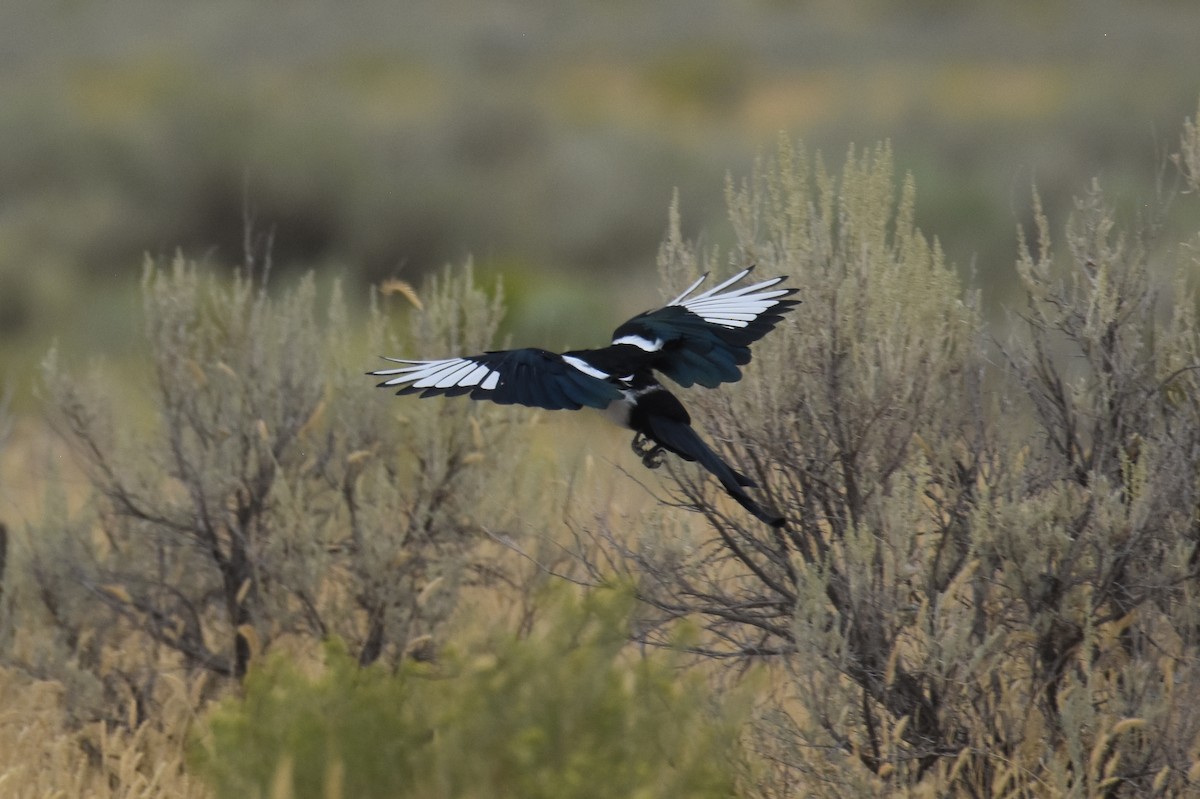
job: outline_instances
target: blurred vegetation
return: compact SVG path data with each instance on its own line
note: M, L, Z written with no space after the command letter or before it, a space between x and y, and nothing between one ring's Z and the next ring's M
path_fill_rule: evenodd
M0 186L0 370L14 374L23 408L36 364L51 337L73 350L132 354L138 347L128 322L143 254L230 263L240 258L247 216L262 235L272 234L277 263L295 271L335 269L357 287L401 271L409 280L473 253L482 268L513 275L514 330L542 339L591 334L571 328L581 310L614 300L634 310L651 284L651 254L666 223L662 208L678 186L689 236L702 230L723 242L719 188L727 169L741 175L782 129L839 155L849 140L891 139L901 170L912 170L922 186L916 221L937 233L951 263L983 290L982 309L992 315L1017 287L1008 268L1012 229L1029 222L1028 187L1036 181L1049 211L1064 213L1076 188L1098 173L1129 212L1153 200L1166 132L1189 108L1200 72L1200 9L1189 3L1065 0L1003 4L919 2L672 2L597 6L588 2L452 2L361 3L350 9L310 1L277 6L220 0L181 10L142 0L95 3L6 2L0 32ZM568 274L577 301L555 291L555 271Z
M335 644L326 648L325 672L314 680L284 658L274 657L250 674L243 699L225 701L210 717L206 737L196 751L196 765L223 797L521 797L730 797L742 767L738 746L741 720L728 702L716 707L700 672L680 673L678 659L660 651L636 659L625 656L632 593L608 588L574 601L560 589L546 619L524 638L492 633L484 645L448 652L434 664L406 664L397 671L359 668L356 659Z
M71 786L104 776L111 796L186 794L202 772L221 793L338 794L343 785L426 785L447 795L476 795L501 781L515 795L596 791L596 769L618 794L643 788L645 795L1190 796L1200 784L1200 724L1188 711L1200 694L1200 333L1197 278L1200 224L1180 238L1156 207L1126 223L1098 181L1085 186L1065 220L1053 222L1035 193L1033 223L1018 236L1014 266L1024 301L999 335L941 249L917 224L916 181L899 173L891 145L852 150L837 169L788 138L725 193L735 243L726 249L684 235L677 204L658 257L665 293L703 272L754 263L801 286L802 308L756 349L755 366L736 387L688 395L697 420L790 519L786 530L756 524L691 465L670 461L664 477L643 484L661 506L640 510L615 490L631 473L562 459L574 441L527 409L389 397L349 364L365 350L426 355L486 350L497 337L505 294L480 289L469 263L412 285L386 282L362 314L351 314L336 283L321 291L311 274L268 292L263 262L251 258L231 279L182 258L146 267L142 287L149 366L133 385L101 361L83 376L50 354L42 367L43 420L59 443L17 427L6 447L38 438L61 455L44 481L41 511L10 527L0 594L0 691L53 690L59 701L33 718ZM1200 106L1172 149L1185 210L1195 205ZM0 765L29 794L48 785L16 759ZM390 298L411 306L407 332L392 329L382 306ZM184 765L181 740L195 733L205 742L192 771ZM579 594L557 609L541 588L550 580ZM614 582L632 586L634 605L605 593ZM330 639L342 642L321 667L317 652ZM461 645L488 629L482 649ZM740 696L753 706L738 726Z
M204 796L182 747L199 729L217 788L330 793L377 768L388 737L424 754L412 772L469 795L501 770L517 794L597 788L581 774L619 761L632 785L673 751L645 795L1190 796L1200 787L1200 726L1189 711L1200 695L1200 261L1200 107L1196 107L1198 10L1185 3L689 3L620 6L450 3L339 8L212 3L181 10L137 0L102 5L17 2L0 25L0 183L0 384L16 393L0 406L0 705L0 784L11 795ZM660 229L659 290L671 294L698 272L746 265L790 276L805 304L760 346L742 384L686 397L698 421L792 521L778 534L752 523L695 469L673 462L660 478L629 466L626 442L518 409L388 397L362 375L376 354L448 355L500 346L514 330L549 345L600 342L622 314L652 306L649 263ZM548 733L557 723L591 737L580 765ZM754 692L742 748L727 748L741 690ZM542 586L566 579L581 597L556 604ZM601 598L613 581L632 585L637 602ZM654 647L684 648L690 671ZM412 284L364 285L400 271ZM890 140L847 151L848 139Z

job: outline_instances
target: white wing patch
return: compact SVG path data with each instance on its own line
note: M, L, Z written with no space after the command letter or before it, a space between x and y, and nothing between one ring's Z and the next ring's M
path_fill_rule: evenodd
M456 358L428 361L386 358L386 360L407 365L400 368L375 371L372 375L383 376L395 376L381 384L388 386L403 386L407 384L414 388L435 388L442 389L478 386L485 390L495 389L499 381L500 375L498 371L464 358Z
M669 304L685 307L708 323L731 328L744 327L780 302L776 298L790 294L788 289L768 290L786 278L781 276L742 288L718 293L744 278L751 270L745 269L717 286L689 299L688 295L697 288L707 276L703 276Z

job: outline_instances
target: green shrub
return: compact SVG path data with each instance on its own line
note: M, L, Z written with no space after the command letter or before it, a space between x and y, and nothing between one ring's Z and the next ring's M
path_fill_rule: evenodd
M631 593L604 588L578 600L561 601L529 638L495 635L486 648L446 656L435 665L407 663L396 672L361 667L339 646L329 646L324 674L312 679L282 658L271 658L245 681L245 699L225 701L210 717L208 735L196 751L196 767L209 778L219 796L374 797L491 797L536 798L723 797L734 795L739 727L737 713L715 707L700 673L679 671L676 659L661 651L641 658L626 650Z

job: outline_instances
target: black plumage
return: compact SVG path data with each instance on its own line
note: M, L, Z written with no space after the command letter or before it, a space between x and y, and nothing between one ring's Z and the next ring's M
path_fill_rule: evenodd
M711 388L741 379L741 368L751 361L750 345L772 330L799 301L788 299L797 290L777 287L785 278L777 277L741 288L731 288L750 273L750 267L702 294L690 296L706 278L702 277L666 306L640 314L616 328L609 347L558 354L534 348L489 352L477 355L428 361L387 358L403 366L370 372L387 378L380 387L398 387L397 394L456 396L468 393L471 398L557 410L590 407L605 411L613 420L635 431L634 448L650 468L659 465L663 450L699 464L716 477L731 497L763 522L779 527L785 518L758 505L745 490L757 485L724 461L693 429L688 411L653 375L657 371L685 388L697 384Z

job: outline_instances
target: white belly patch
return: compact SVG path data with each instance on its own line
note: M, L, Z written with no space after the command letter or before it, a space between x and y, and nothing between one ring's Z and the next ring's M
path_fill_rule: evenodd
M607 407L601 411L608 419L619 426L628 428L631 411L634 403L627 397L623 397L619 399L611 401Z

